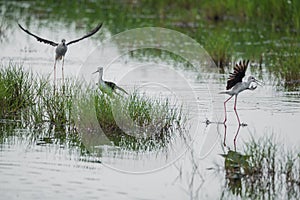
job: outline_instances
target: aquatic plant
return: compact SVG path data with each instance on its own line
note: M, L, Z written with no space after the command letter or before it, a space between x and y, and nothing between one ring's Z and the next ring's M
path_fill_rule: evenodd
M9 66L6 68L0 68L0 103L1 107L0 116L2 118L19 117L20 110L28 107L34 105L33 86L31 83L31 80L33 76L32 73L26 72L22 68L18 68L15 64L9 62Z
M283 41L278 44L274 44L274 49L277 49L276 53L270 55L266 61L266 62L268 66L267 68L270 73L274 74L277 79L277 85L280 86L289 91L299 90L300 84L300 58L298 54L299 50L300 50L298 46L296 45L297 41L291 41L290 43L286 43Z
M130 144L133 149L142 149L149 148L149 145L154 145L165 146L171 139L174 132L184 126L185 122L181 108L179 108L175 105L171 105L168 99L155 99L148 97L144 94L142 95L135 91L128 96L126 95L118 95L113 93L107 94L99 90L94 96L96 113L98 121L106 136L113 140L116 146L122 143Z
M0 102L3 107L1 114L1 118L6 118L8 117L21 119L26 127L37 129L44 129L46 127L55 133L60 133L59 138L64 139L61 136L67 133L77 133L76 122L84 117L88 126L89 121L96 117L100 126L115 144L119 145L126 140L130 140L130 143L137 142L136 137L145 140L161 141L166 142L171 137L171 133L177 128L184 125L185 121L180 108L175 105L170 105L169 100L153 99L144 95L140 95L136 91L129 95L122 96L114 93L104 92L89 86L83 89L78 81L67 80L63 86L58 86L57 91L53 92L53 87L48 78L33 76L33 74L25 71L16 65L12 65L7 68L3 67L0 72ZM134 136L129 136L124 132L130 132ZM143 137L150 135L152 137Z
M225 159L225 167L227 188L233 195L242 197L243 198L259 199L264 198L269 198L298 199L300 196L300 183L299 179L300 169L300 153L294 150L285 151L283 147L279 147L276 143L273 138L267 137L255 140L254 138L249 142L245 144L245 149L243 153L232 151L230 151L222 155Z

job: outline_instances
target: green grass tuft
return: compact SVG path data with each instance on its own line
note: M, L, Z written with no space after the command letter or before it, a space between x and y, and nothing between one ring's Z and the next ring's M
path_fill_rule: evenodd
M19 117L20 112L19 111L28 107L34 105L34 98L33 91L34 89L31 81L33 76L30 72L24 72L22 68L18 68L13 64L11 62L7 68L1 68L0 73L0 103L1 107L0 116L2 118Z
M169 100L155 99L134 92L128 96L126 95L119 95L112 92L103 92L92 87L82 88L78 82L66 80L64 86L58 86L57 90L54 94L53 87L49 78L37 77L30 73L15 65L10 65L9 67L0 69L0 103L3 108L0 117L3 119L12 118L21 120L25 126L36 129L48 126L53 133L60 133L59 138L67 132L77 132L76 126L79 118L88 127L93 118L97 118L99 125L104 131L107 137L117 145L127 145L128 143L136 149L138 145L149 143L149 141L167 143L171 137L173 132L183 126L185 122L182 115L181 109L174 105L170 105ZM86 128L95 128L91 126Z
M226 154L222 155L225 159L225 169L227 184L227 186L233 195L250 198L251 199L260 199L264 198L269 199L277 198L288 199L299 199L300 195L300 153L295 150L286 151L283 147L279 147L276 143L273 138L267 137L264 138L254 139L245 145L245 149L243 153L232 151L230 151Z
M95 105L97 118L100 125L107 137L114 137L114 141L116 145L119 145L127 140L132 144L134 142L139 145L133 147L136 149L144 148L154 142L163 146L170 141L176 129L180 129L184 125L185 121L183 120L181 108L171 105L168 99L163 100L150 98L145 95L141 95L136 91L129 95L120 95L103 93L99 91L95 95Z

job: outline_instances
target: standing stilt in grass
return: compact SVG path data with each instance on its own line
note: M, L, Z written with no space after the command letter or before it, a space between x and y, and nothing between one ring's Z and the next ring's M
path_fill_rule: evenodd
M103 79L103 67L100 67L92 74L99 73L99 79L97 84L99 84L97 85L104 89L108 89L114 91L117 89L118 89L123 92L127 94L128 94L124 89L118 86L114 83L113 82L105 81Z
M239 118L236 107L238 94L243 91L248 89L251 90L255 90L257 86L250 86L252 82L255 82L259 84L260 82L253 77L254 76L249 76L246 82L241 81L245 75L246 70L250 60L246 61L244 60L243 62L239 61L234 68L234 72L230 74L229 78L227 82L226 91L220 92L220 94L227 94L231 96L224 102L224 106L225 118L223 123L225 124L227 120L226 107L226 103L234 96L235 96L234 109L239 125L242 125Z
M55 89L56 81L56 64L57 60L62 60L62 76L63 86L64 84L64 57L67 50L68 45L78 42L93 35L94 34L99 31L99 30L102 26L102 23L95 28L91 31L82 37L78 39L70 41L67 44L65 39L62 39L60 44L57 43L40 37L30 32L24 28L19 24L18 24L21 29L28 34L34 37L40 42L42 42L53 46L57 46L56 49L56 53L54 67L54 87Z

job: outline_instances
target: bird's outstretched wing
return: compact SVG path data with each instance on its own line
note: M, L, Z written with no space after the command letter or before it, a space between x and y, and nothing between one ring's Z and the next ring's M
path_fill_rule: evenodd
M100 24L95 28L84 36L78 39L68 42L67 45L69 45L73 43L75 43L86 38L91 36L97 32L102 27L103 23Z
M242 82L242 80L245 75L245 73L247 69L248 63L249 65L249 60L244 60L237 63L236 62L236 66L234 68L234 72L232 73L230 73L230 75L228 79L226 89L228 90L232 88L233 86L239 82Z
M41 42L52 45L53 46L57 46L58 44L58 43L45 39L38 36L30 32L24 28L18 23L19 27L25 32L30 35L34 37L40 42Z

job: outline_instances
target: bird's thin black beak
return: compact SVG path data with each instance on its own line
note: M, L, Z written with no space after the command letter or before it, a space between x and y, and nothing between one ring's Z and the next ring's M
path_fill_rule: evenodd
M98 73L100 71L98 70L92 73L93 74Z
M264 82L262 81L258 81L260 80L255 79L255 81L258 85L263 86L264 84Z

